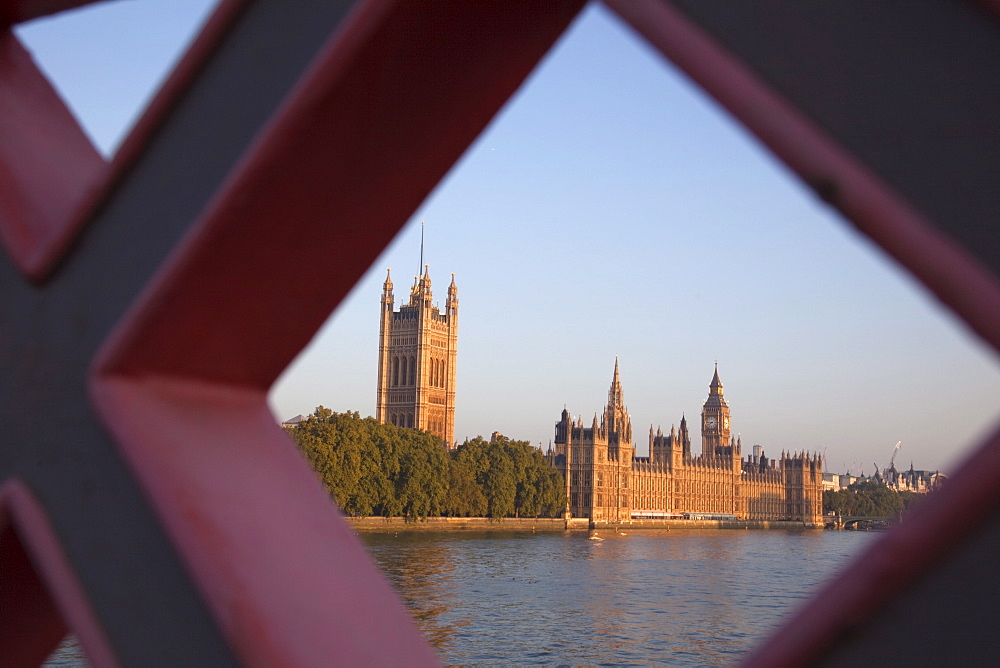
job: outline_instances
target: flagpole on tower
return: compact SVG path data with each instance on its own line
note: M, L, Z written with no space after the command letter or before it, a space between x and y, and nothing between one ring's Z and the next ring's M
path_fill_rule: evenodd
M424 269L424 221L421 221L421 233L420 256L420 263L418 272L418 276L422 276Z

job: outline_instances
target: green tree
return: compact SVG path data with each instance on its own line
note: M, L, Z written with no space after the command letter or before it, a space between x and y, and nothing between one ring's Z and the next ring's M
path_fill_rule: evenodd
M493 518L500 518L512 516L515 510L515 501L517 488L513 461L503 453L501 448L490 448L488 452L489 458L489 468L483 478L483 487L488 506L487 516Z
M348 497L352 487L356 482L356 476L350 474L350 462L359 459L352 453L346 452L340 437L339 423L341 416L320 405L310 417L299 424L293 432L293 437L306 458L317 472L328 492L342 504Z
M444 508L447 496L448 466L450 462L446 451L441 446L438 438L426 432L417 432L408 439L400 458L400 471L396 483L396 487L403 515L410 518L419 518L441 515Z
M558 516L566 506L563 480L542 454L528 443L501 438L488 442L479 437L467 441L450 454L441 446L439 438L427 432L379 423L371 417L361 418L357 412L336 413L320 405L312 415L291 431L291 435L329 493L347 514L397 516L414 519L437 515L507 517Z
M823 504L825 512L834 512L842 517L850 514L848 510L849 509L850 499L846 490L824 490L823 495Z
M898 517L903 514L924 495L908 492L898 492L877 481L871 480L863 480L850 485L847 489L823 491L824 512L835 512L843 516Z
M475 473L469 462L465 459L454 457L451 461L449 469L449 483L444 512L447 516L470 517L485 516L488 508L487 502L481 486L477 483Z
M467 440L454 453L453 460L468 471L467 475L473 478L481 489L486 505L486 515L493 518L514 517L560 516L565 506L565 491L560 474L549 464L544 455L525 441L516 441L500 436L494 441L486 441L480 437Z

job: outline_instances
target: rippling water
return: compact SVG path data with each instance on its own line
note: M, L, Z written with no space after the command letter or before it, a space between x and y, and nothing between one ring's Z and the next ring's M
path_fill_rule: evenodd
M734 663L874 536L864 532L779 531L646 530L623 533L601 531L602 540L592 540L586 532L540 534L459 532L365 533L361 536L373 557L402 596L421 628L447 664L617 664L724 665ZM45 664L52 666L81 666L86 662L72 637Z
M65 637L59 645L42 665L46 668L65 667L80 668L88 665L85 654L73 635L70 635Z
M723 665L735 662L872 537L865 532L701 531L644 531L621 534L602 532L603 540L593 540L584 532L551 534L441 533L362 534L371 554L395 585L445 664L550 663L588 664L663 663L674 665Z

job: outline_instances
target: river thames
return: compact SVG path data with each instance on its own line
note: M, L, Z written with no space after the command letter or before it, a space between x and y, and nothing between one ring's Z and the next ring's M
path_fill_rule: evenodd
M736 662L796 607L873 539L874 533L837 531L637 530L620 534L608 529L596 541L586 532L506 534L462 532L362 533L370 552L403 597L418 624L446 664L607 664L728 665Z
M866 532L695 530L670 530L652 530L548 533L442 532L360 533L372 556L398 591L444 664L662 664L676 666L733 665L798 605L877 536ZM51 666L76 666L85 664L79 648L71 641L46 662Z

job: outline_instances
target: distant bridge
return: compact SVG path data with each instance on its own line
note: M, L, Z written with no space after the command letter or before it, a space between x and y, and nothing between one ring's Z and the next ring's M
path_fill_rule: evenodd
M898 523L898 518L891 516L843 516L838 520L844 529L855 529L862 528L857 525L864 523L872 525L871 528L881 529L891 527Z

